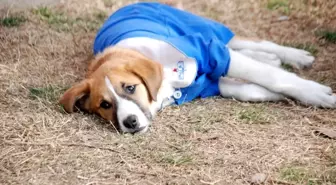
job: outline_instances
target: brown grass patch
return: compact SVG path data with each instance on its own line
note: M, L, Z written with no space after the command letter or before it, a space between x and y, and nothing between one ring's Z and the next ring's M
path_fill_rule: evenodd
M267 184L335 184L336 147L334 141L314 136L312 132L318 127L336 128L336 115L334 110L323 110L304 107L289 103L271 103L255 104L243 103L217 98L196 101L182 106L175 106L165 109L156 119L149 133L142 135L119 135L110 124L94 116L78 113L69 115L62 112L56 101L64 89L83 78L91 52L92 45L95 34L104 17L130 1L102 0L88 1L70 0L52 7L17 10L15 8L1 9L0 18L22 15L26 20L15 27L0 26L0 137L0 184L249 184L249 180L253 174L262 173L270 175ZM271 9L268 0L246 1L217 0L203 1L185 0L185 8L191 11L226 23L238 34L245 36L256 36L282 43L296 45L309 43L318 51L316 55L317 59L312 69L298 72L302 76L319 81L336 89L336 45L325 41L314 34L320 30L335 30L335 13L336 3L332 0L308 0L290 1L285 5L278 6L273 4ZM278 18L284 14L283 7L287 7L289 20L280 22Z

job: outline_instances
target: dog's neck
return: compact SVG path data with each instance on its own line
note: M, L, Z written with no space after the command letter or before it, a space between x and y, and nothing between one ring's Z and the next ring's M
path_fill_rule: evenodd
M163 109L165 107L170 105L174 103L175 99L174 101L173 95L175 91L175 89L172 85L171 81L169 79L165 78L163 80L160 88L157 95L157 101L154 101L152 102L150 107L150 111L153 118L156 114L156 113Z

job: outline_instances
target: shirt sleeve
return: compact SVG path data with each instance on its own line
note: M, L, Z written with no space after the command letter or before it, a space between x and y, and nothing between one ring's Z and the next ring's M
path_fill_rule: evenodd
M181 104L192 100L199 97L205 97L218 95L219 93L218 85L213 85L218 83L219 78L226 75L228 71L230 63L230 58L229 51L225 43L221 42L217 37L210 37L208 36L204 37L204 35L200 33L196 33L194 34L181 36L179 37L168 38L166 41L170 43L176 47L188 56L196 59L198 68L197 76L194 82L189 86L185 88L181 89L182 97L176 101L177 104Z

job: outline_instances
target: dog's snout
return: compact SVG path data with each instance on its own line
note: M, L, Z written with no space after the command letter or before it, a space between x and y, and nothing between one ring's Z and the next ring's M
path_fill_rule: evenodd
M138 127L138 119L136 115L129 115L131 116L127 116L125 120L124 119L123 123L125 127L130 129L134 129Z

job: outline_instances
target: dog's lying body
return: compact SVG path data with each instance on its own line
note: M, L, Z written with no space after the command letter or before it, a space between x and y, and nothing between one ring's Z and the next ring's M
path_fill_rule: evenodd
M180 104L198 97L205 97L217 95L242 101L258 102L263 101L277 101L289 97L298 100L307 105L329 108L336 108L336 98L329 87L299 77L280 68L281 63L286 63L298 68L309 67L315 59L307 51L281 46L268 41L256 41L235 37L228 28L216 22L158 3L139 3L122 8L110 17L98 34L95 43L94 49L96 56L91 63L85 80L66 91L60 101L68 113L73 112L75 106L82 110L99 115L104 118L115 122L122 132L146 132L151 120L160 109L173 103ZM244 83L232 80L228 77L241 79L252 83ZM164 24L164 28L160 26L148 24L159 24ZM197 33L197 26L202 32ZM177 25L185 23L181 28ZM164 37L161 32L167 33ZM143 20L145 24L140 24Z

